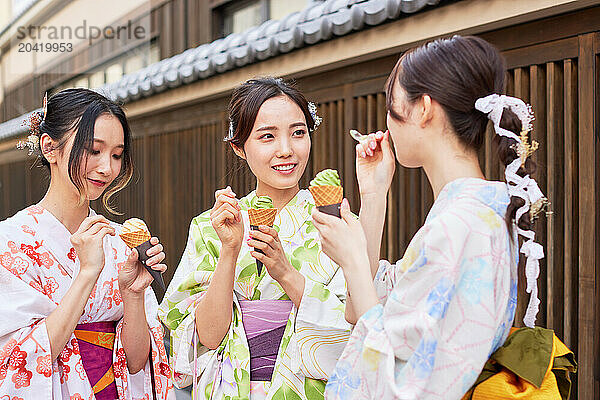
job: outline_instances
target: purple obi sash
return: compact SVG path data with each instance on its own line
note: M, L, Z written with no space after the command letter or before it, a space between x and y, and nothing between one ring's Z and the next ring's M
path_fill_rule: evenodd
M95 394L96 400L111 400L118 399L118 395L115 380L113 369L113 350L115 338L116 321L109 322L97 322L77 325L74 334L78 341L79 349L85 371Z
M289 300L253 300L255 301L241 300L240 304L242 315L243 324L248 342L250 355L250 381L270 381L272 376L280 345L293 303Z

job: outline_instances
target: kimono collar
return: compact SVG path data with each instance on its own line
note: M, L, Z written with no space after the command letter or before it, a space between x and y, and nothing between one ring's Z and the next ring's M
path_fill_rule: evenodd
M40 244L43 240L44 247L50 250L52 255L56 260L68 273L71 277L75 276L79 269L79 262L70 241L71 233L51 212L39 205L33 205L21 211L26 214L27 220L35 233L35 238ZM96 212L90 208L87 216L95 216Z
M490 208L503 219L510 201L506 183L495 181L489 181L477 178L460 178L447 183L442 189L434 203L427 217L426 222L433 218L448 207L450 207L458 201L467 199L474 200Z

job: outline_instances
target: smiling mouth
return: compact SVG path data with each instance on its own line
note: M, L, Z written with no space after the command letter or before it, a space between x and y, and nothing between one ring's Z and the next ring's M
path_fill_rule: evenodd
M106 182L93 179L89 178L87 179L94 185L100 187L102 187L106 185Z
M286 164L284 165L271 166L273 167L271 168L278 172L285 174L288 174L295 170L297 164Z

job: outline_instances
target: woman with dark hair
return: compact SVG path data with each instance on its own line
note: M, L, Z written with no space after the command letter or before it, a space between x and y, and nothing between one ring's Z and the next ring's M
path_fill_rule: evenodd
M546 201L531 175L535 167L529 156L531 148L528 136L532 116L529 108L520 99L497 95L503 91L506 71L502 57L493 46L478 37L456 37L434 41L409 51L400 58L386 84L388 132L372 134L358 143L356 166L361 198L360 220L351 217L347 201L342 203L340 220L314 210L313 221L320 233L324 252L342 268L348 285L347 319L357 325L326 387L327 399L459 399L472 386L489 357L507 338L514 319L517 295L518 233L527 239L521 250L527 257L527 286L532 295L524 323L533 327L538 305L536 281L539 259L543 257L541 246L533 241L532 221ZM433 191L435 201L423 225L412 239L402 259L395 264L378 260L389 190L395 168L394 149L396 158L403 167L424 169ZM494 123L499 157L506 167L506 183L486 180L479 165L478 151L484 141L489 117Z
M194 385L193 393L210 399L322 399L325 383L349 336L350 326L344 319L345 285L341 269L322 253L317 233L309 217L315 203L309 191L299 189L299 182L307 164L311 146L310 135L320 122L314 104L309 103L298 90L278 78L262 78L247 81L233 91L229 108L230 126L226 140L238 156L245 160L257 180L256 190L238 200L230 187L215 191L215 206L192 220L186 249L159 310L160 317L171 330L172 344L171 364L177 386ZM268 196L278 211L272 227L261 225L251 230L248 211ZM256 259L265 265L258 270Z
M110 197L127 185L132 175L131 134L124 112L119 106L98 93L85 89L70 89L54 94L44 106L43 112L30 115L31 134L24 146L37 155L50 172L49 188L43 199L0 223L0 280L3 286L0 295L0 392L12 398L67 399L147 399L148 393L156 399L166 399L172 393L161 325L157 317L157 302L150 285L153 279L139 261L137 251L130 251L117 234L119 225L96 213L89 206L90 201L101 197L107 209L114 213L109 204ZM147 265L158 271L165 271L163 250L157 238L152 238ZM152 366L156 374L151 377Z

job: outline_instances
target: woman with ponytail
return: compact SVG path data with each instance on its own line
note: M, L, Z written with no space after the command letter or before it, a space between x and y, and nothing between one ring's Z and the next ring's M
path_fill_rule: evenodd
M497 49L478 37L457 37L436 40L407 52L399 59L386 84L388 131L369 135L356 146L356 167L361 199L360 219L353 218L345 199L341 208L342 220L313 210L313 221L321 236L323 251L343 269L348 287L346 319L357 325L326 387L326 399L460 399L476 381L488 359L508 338L513 322L517 299L517 270L519 251L527 257L527 287L532 296L524 323L533 328L538 305L536 280L543 249L535 241L532 225L536 210L540 210L546 201L531 175L536 167L528 157L534 147L526 136L533 118L529 107L519 99L499 95L504 89L505 65ZM423 167L436 198L424 224L412 239L403 258L394 264L378 260L387 205L387 196L395 169L395 157L402 166L410 168ZM500 158L506 166L506 182L487 181L479 165L478 151L484 142L489 119L493 121ZM518 234L526 238L520 250Z

